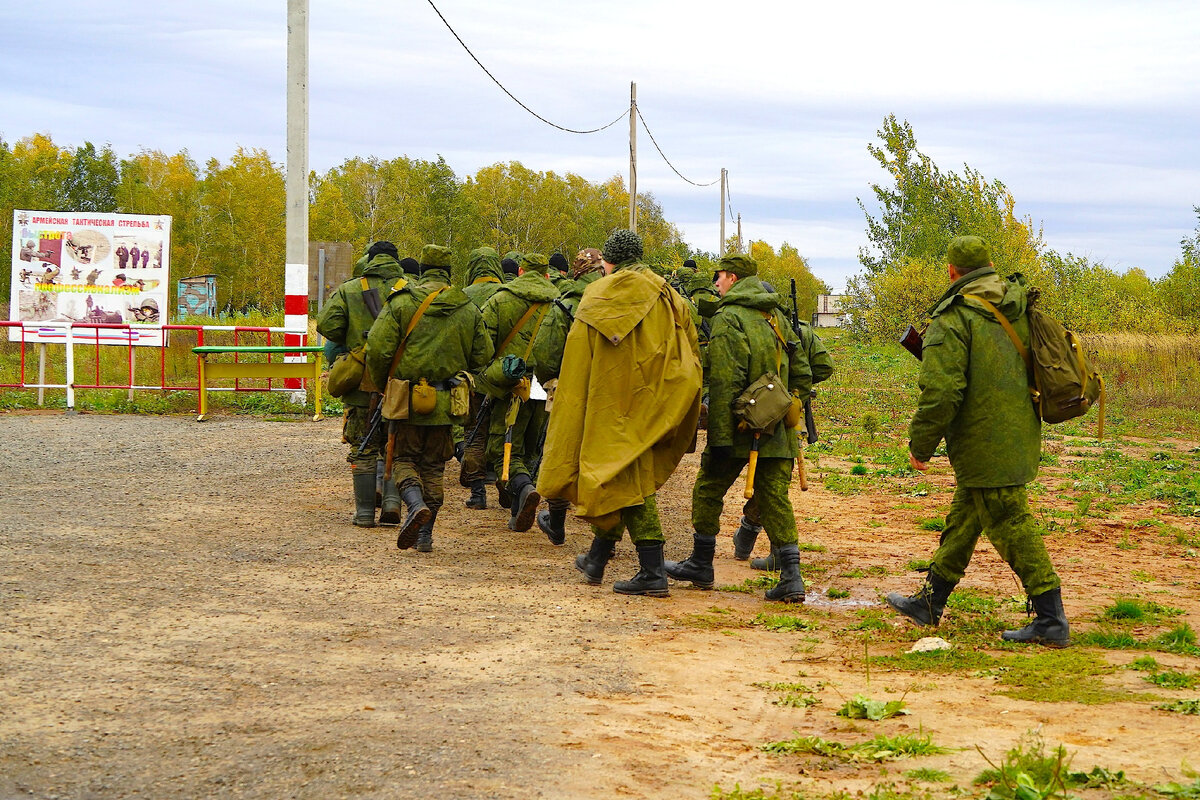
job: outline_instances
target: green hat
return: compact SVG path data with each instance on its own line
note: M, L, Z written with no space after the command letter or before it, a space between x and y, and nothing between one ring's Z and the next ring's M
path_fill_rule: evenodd
M985 240L977 236L968 235L957 237L951 241L947 249L946 259L948 263L956 267L958 271L964 273L990 266L992 262L990 250Z
M603 259L612 265L623 265L640 259L643 255L643 244L641 238L635 233L629 230L621 229L612 233L606 241L603 248Z
M449 248L436 245L430 244L423 247L420 256L420 265L424 268L444 269L450 270L454 252Z
M739 278L758 275L758 263L749 255L735 253L722 257L717 266L716 271L722 271L731 272Z
M545 276L548 270L548 260L545 255L538 253L528 253L521 257L520 265L526 271L531 271Z

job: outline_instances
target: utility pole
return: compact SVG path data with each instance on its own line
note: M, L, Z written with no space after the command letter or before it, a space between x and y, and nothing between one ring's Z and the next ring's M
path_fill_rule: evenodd
M741 215L739 211L737 218L737 245L739 254L743 252L742 228L741 223Z
M630 169L629 192L629 230L636 233L637 229L637 151L636 144L637 120L636 83L631 81L631 98L629 115L630 121Z
M307 336L308 324L308 34L309 0L288 0L287 7L286 177L285 182L286 205L285 296L285 344L303 345ZM292 390L292 401L304 402L305 395L299 379L285 379L285 386ZM303 354L285 354L284 362L302 362L306 360Z
M726 231L725 233L726 207L726 192L727 170L723 168L721 169L720 212L720 241L718 253L722 258L725 254Z

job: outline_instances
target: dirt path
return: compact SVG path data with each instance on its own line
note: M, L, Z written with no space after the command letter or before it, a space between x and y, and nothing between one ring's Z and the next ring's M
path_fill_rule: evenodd
M631 576L637 562L627 542L610 565L604 588L586 586L570 564L590 539L579 521L568 520L568 545L556 549L537 531L511 535L499 509L468 513L461 505L466 493L448 478L433 554L396 551L390 530L349 526L351 491L336 419L314 424L221 417L203 425L184 417L0 415L0 798L214 797L706 798L714 784L757 786L762 779L829 789L863 789L919 764L900 762L870 767L762 753L759 746L800 733L844 740L922 728L940 743L968 748L977 743L998 757L1026 730L1042 725L1047 740L1069 744L1077 768L1121 768L1143 782L1177 776L1181 756L1200 763L1196 718L1153 711L1148 702L1042 703L997 696L996 677L872 671L869 693L908 692L909 718L858 724L833 716L841 701L866 687L862 632L851 630L880 590L914 588L918 581L903 565L912 557L928 557L936 534L916 531L914 521L948 502L949 478L923 498L795 492L802 539L828 549L810 554L810 632L775 632L753 622L761 614L788 610L765 602L759 593L701 592L678 585L669 600L624 598L611 593L611 578ZM1068 589L1067 612L1078 619L1109 602L1113 595L1157 590L1200 628L1197 561L1166 557L1158 539L1122 553L1102 522L1048 542ZM660 495L670 558L690 548L690 482L699 460L690 457ZM1006 598L1016 592L1006 566L983 544L965 584ZM986 765L974 748L920 760L919 765L948 771L963 785ZM802 680L822 703L809 708L790 708L751 683ZM757 574L732 558L729 536L718 542L718 584L739 584ZM915 635L868 640L871 655L902 651ZM1136 672L1108 678L1113 687L1145 688ZM1156 654L1161 663L1195 670L1198 662L1183 656ZM834 583L851 597L831 602L822 593ZM740 503L729 503L726 530L735 528Z

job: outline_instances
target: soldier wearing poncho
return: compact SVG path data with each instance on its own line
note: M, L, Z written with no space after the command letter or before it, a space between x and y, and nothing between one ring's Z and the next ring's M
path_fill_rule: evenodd
M780 579L777 585L765 593L768 600L803 603L805 587L800 573L796 523L788 492L798 447L796 433L780 418L770 429L757 432L742 427L735 412L736 401L754 384L770 373L778 377L797 403L810 392L811 372L807 357L778 304L779 296L766 290L757 276L757 262L747 255L735 254L721 258L717 268L716 287L721 296L712 315L712 334L708 350L710 403L707 442L692 497L693 552L685 562L667 562L666 571L673 579L689 581L700 588L711 589L714 584L713 558L724 496L748 464L753 444L758 446L757 466L753 482L754 495L773 546L780 552Z
M539 492L575 503L578 515L592 525L594 537L590 549L574 562L590 583L599 584L615 546L626 527L637 549L640 568L632 580L615 582L615 592L666 597L668 590L663 564L663 536L655 499L656 490L666 481L694 442L700 400L701 378L696 333L685 301L661 278L639 263L643 246L635 233L617 230L603 246L604 269L609 274L586 289L567 340L538 483Z
M428 411L419 411L414 401L407 418L388 423L394 440L392 481L381 510L381 521L386 515L398 521L401 501L407 509L397 537L397 546L404 550L416 544L424 553L432 549L432 527L443 501L443 476L446 462L453 453L452 425L464 422L466 414L455 415L450 392L461 386L466 374L481 369L492 356L491 342L485 334L480 312L461 290L449 285L451 250L428 244L421 252L421 280L407 282L388 297L387 304L369 333L364 363L377 387L386 388L391 377L433 390L434 401ZM422 305L425 309L414 326L412 320ZM398 360L394 359L402 342L405 347Z
M1021 281L1006 281L996 274L986 242L977 236L960 236L950 242L946 255L951 284L934 309L923 343L918 406L910 425L910 460L913 468L924 472L939 443L944 439L957 484L939 546L933 556L926 581L916 595L888 594L887 603L920 625L937 625L949 595L963 576L982 532L1020 579L1037 616L1025 629L1003 632L1003 640L1063 647L1069 645L1069 625L1062 606L1060 583L1029 509L1026 485L1037 475L1041 446L1041 421L1031 399L1025 363L1004 329L980 299L999 309L1028 348L1030 337L1027 290Z

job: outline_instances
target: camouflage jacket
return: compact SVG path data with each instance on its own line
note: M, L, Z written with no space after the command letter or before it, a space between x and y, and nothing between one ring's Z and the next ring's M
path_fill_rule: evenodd
M470 298L477 308L481 308L503 283L503 277L499 257L493 248L484 246L471 251L468 257L468 263L463 292Z
M546 304L542 325L550 310L550 303L558 296L558 292L546 277L535 272L526 272L520 276L500 287L484 305L481 311L486 332L494 352L494 359L500 359L507 355L515 355L525 358L528 366L536 370L536 359L532 351L531 341L538 326L539 312L535 312L510 340L503 350L499 349L512 330L533 303ZM494 386L479 375L477 390L498 398L508 396L509 389Z
M924 337L918 406L910 425L910 452L919 461L928 461L943 437L958 485L967 488L994 488L1027 484L1037 475L1041 443L1040 421L1031 399L1024 363L1006 332L986 308L963 294L979 295L997 307L1011 322L1026 346L1029 342L1026 289L1019 282L1002 280L990 267L967 274L951 285L932 311L932 319Z

